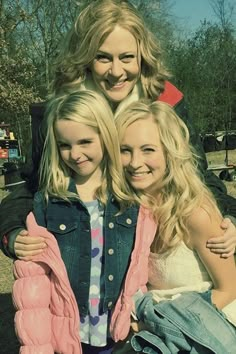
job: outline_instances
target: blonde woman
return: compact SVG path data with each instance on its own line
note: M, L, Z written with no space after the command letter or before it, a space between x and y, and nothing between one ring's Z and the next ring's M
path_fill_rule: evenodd
M133 328L144 329L131 339L133 350L138 352L173 353L181 351L192 353L233 353L236 345L236 270L233 256L224 259L206 249L207 240L214 235L220 238L223 234L220 225L222 217L212 194L202 181L197 168L197 154L189 143L189 133L186 126L169 105L161 102L140 102L131 104L117 117L116 122L121 144L121 156L126 178L133 190L134 195L151 210L158 226L149 257L149 293L143 296L139 293L135 295L136 303L136 316L143 323Z

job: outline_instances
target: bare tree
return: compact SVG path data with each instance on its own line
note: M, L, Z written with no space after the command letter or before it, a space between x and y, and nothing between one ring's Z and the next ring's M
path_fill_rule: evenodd
M232 23L233 16L235 13L236 3L230 0L209 0L210 2L210 4L216 16L219 20L222 27L223 28L227 27L228 25Z

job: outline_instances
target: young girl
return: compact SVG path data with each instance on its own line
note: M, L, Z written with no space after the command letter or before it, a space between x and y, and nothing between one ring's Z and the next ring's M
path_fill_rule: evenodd
M110 353L113 345L109 332L109 326L111 311L116 303L129 264L131 252L133 248L138 208L129 194L123 176L118 139L113 117L110 109L105 100L95 93L90 91L83 91L58 97L49 102L45 122L45 143L40 168L40 191L35 194L34 203L34 214L38 224L47 228L55 237L59 246L62 258L66 267L70 283L78 304L80 316L80 336L82 344L83 354L104 353ZM19 251L19 244L15 243L15 249L16 257Z
M205 244L212 235L222 236L222 231L219 226L222 216L211 193L201 180L197 170L197 156L189 144L189 132L184 124L169 105L159 102L151 103L140 102L132 104L117 117L116 124L120 139L122 161L126 177L136 196L151 209L158 226L149 260L149 293L142 297L140 293L135 295L136 299L140 296L136 303L136 316L145 323L139 327L145 329L131 339L133 349L137 352L166 353L176 353L182 350L193 353L234 353L236 345L236 273L234 256L224 259L206 249Z

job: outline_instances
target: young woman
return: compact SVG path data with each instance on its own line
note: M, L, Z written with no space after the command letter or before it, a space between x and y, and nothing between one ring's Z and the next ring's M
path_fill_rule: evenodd
M129 105L116 119L116 124L120 138L122 162L126 177L136 197L151 210L158 227L149 258L149 294L136 294L136 317L142 321L141 332L135 335L131 341L135 352L173 353L181 351L199 353L233 353L236 345L236 269L233 255L225 260L206 249L206 243L213 234L220 238L223 234L220 225L222 217L211 192L202 182L197 169L197 156L195 150L189 145L189 133L186 126L168 104L160 102L140 102ZM129 286L125 291L130 294ZM131 283L136 281L134 276Z
M51 99L49 103L44 123L45 135L44 147L39 172L40 177L39 190L35 195L33 212L38 225L43 226L55 236L66 268L71 287L77 301L80 317L80 337L82 344L83 354L104 353L110 353L114 344L109 331L109 325L111 317L111 310L115 307L129 265L131 253L135 244L135 236L138 208L137 203L129 194L123 175L120 157L118 138L112 113L106 102L102 97L91 91L81 91ZM16 257L21 258L21 244L16 240L14 247ZM149 218L147 212L143 217L141 209L139 219L142 226ZM154 221L151 228L144 228L151 231L155 226ZM37 238L26 237L28 242ZM16 329L16 333L22 333L22 329ZM139 231L136 236L140 240ZM30 329L28 329L28 337L30 337ZM32 267L32 261L27 267ZM20 303L27 304L27 300Z
M203 178L214 194L223 215L236 216L236 200L228 195L223 183L211 172L207 170L207 163L199 137L194 128L187 111L185 101L182 93L168 81L169 75L162 62L162 53L158 42L133 5L127 1L117 0L98 0L92 2L80 13L67 37L63 41L63 47L58 58L51 90L51 96L80 90L85 88L92 90L105 97L115 115L130 103L144 97L152 100L164 101L172 105L177 113L189 128L191 142L199 154L198 166ZM3 240L1 244L6 253L9 246L11 250L13 245L9 243L9 234L16 236L19 235L18 240L21 244L22 257L35 254L35 250L28 247L26 241L25 219L33 206L33 192L37 191L38 185L38 169L44 137L38 139L39 126L44 113L45 104L31 106L33 134L33 173L26 175L27 183L3 200L0 207L0 234ZM211 249L224 255L231 254L234 250L236 239L236 229L227 219L221 222L221 228L226 230L220 241L214 238L208 244ZM32 166L27 169L32 172Z

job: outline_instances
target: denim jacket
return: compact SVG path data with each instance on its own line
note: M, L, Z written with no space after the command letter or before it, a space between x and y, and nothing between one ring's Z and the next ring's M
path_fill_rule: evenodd
M41 192L36 192L34 200L34 214L38 224L47 228L56 238L60 249L61 255L66 267L71 286L75 295L81 315L84 316L88 313L88 304L90 281L91 255L91 239L90 216L82 201L75 199L71 199L71 203L55 198L50 198L46 207ZM138 207L134 206L126 209L122 214L118 215L119 203L110 195L104 213L104 277L105 291L103 299L103 311L113 308L117 300L129 265L130 257L134 244L138 211ZM75 186L72 180L69 187L69 191L75 191Z
M145 295L136 302L136 313L139 319L143 321L147 327L147 330L143 330L133 336L131 340L132 347L138 352L153 354L159 353L168 354L174 354L182 351L194 354L234 354L236 350L236 328L227 321L223 313L214 306L211 302L211 290L204 293L190 292L181 294L173 300L167 300L154 304L150 292Z

